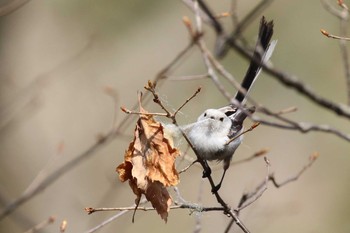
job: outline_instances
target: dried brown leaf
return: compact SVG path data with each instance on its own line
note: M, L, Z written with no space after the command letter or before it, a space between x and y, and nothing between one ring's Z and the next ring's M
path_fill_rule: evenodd
M157 212L161 217L163 219L167 222L168 211L169 213L170 205L172 204L172 200L167 190L161 182L155 181L156 182L151 182L149 186L145 195L147 199L151 202L153 207L157 210Z
M134 193L137 197L135 202L138 203L143 193L146 196L147 200L151 202L153 206L166 222L167 219L169 208L172 201L166 187L177 185L179 181L179 177L175 167L175 158L179 155L179 151L172 146L172 139L165 136L163 126L158 122L154 120L152 115L148 114L140 105L140 116L135 129L133 141L129 145L129 147L125 153L124 158L124 162L117 167L117 171L122 182L129 180L129 184Z

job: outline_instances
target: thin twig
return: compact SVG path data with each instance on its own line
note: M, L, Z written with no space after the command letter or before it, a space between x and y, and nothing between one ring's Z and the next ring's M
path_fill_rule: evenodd
M339 6L340 6L345 10L348 12L349 12L349 7L345 4L343 0L339 0L337 1Z
M116 90L112 87L110 86L106 86L103 90L106 95L107 95L112 98L113 103L113 107L114 111L113 114L112 129L116 127L117 115L118 111L118 94Z
M38 185L44 180L48 173L51 167L56 163L58 158L61 157L62 154L64 149L64 144L62 141L58 146L55 154L51 156L47 162L30 184L23 193L23 195L27 195L25 194L30 193L37 188Z
M197 160L195 160L192 162L184 168L177 173L179 174L186 172L190 167L191 167L199 161Z
M214 70L209 57L212 56L206 46L202 38L198 37L196 41L196 45L200 48L203 59L205 64L207 68L208 75L212 80L219 90L225 97L230 99L231 95L226 91L224 87L219 80L219 79ZM193 5L195 14L196 24L196 34L202 35L203 34L202 29L202 20L200 16L198 2L194 0ZM202 10L204 5L205 6L204 2L202 0L201 3L201 8ZM217 23L214 23L220 25L220 23L215 19L212 20ZM210 11L205 12L210 15ZM216 18L211 15L210 18ZM195 37L197 36L192 36ZM193 40L194 42L194 37Z
M271 0L262 0L241 20L235 28L231 35L231 37L236 37L242 33L256 17L258 17L261 12L273 1Z
M195 227L193 233L199 233L201 231L202 227L202 215L198 214L197 213L195 223ZM197 193L198 193L197 199L197 203L202 203L203 195L204 194L203 189L204 183L204 179L200 179L199 185L199 189Z
M348 52L346 40L350 41L350 38L345 36L347 36L347 32L349 17L349 12L347 7L343 9L343 16L340 22L340 34L342 38L344 38L339 41L340 50L342 58L344 69L344 73L347 86L347 103L349 107L350 105L350 69L349 54ZM347 5L343 4L344 5L346 6Z
M166 117L169 115L166 113L148 113L148 112L146 113L137 111L133 111L128 109L124 107L119 108L125 113L129 114L142 115L158 116L162 116Z
M247 207L259 199L267 189L268 188L268 184L270 171L270 161L266 158L268 157L264 157L264 159L266 166L266 174L264 182L260 185L256 187L254 191L250 193L243 194L239 203L238 207L234 210L237 215L239 214L241 210ZM227 226L224 232L229 232L233 225L233 221L231 220Z
M260 123L259 122L255 122L251 127L243 131L234 137L230 139L230 140L225 143L225 145L227 145L234 141L244 134L251 131L257 127L257 125L258 127Z
M268 176L268 180L272 182L276 188L279 188L289 183L297 180L307 169L311 167L311 165L315 162L319 155L318 153L313 153L309 158L309 162L295 175L292 176L288 178L284 181L280 183L276 182L276 180L274 174L269 174ZM266 189L264 187L266 182L266 178L251 192L247 193L242 196L236 210L237 211L241 210L244 205L253 197L257 195L257 193L261 192L262 189Z
M201 9L199 9L199 13L201 18L203 22L209 25L213 24L212 23L212 21L206 13ZM190 10L194 12L194 1L192 0L182 0L182 1Z
M111 217L101 223L93 228L86 231L85 233L91 233L96 232L96 231L110 223L121 216L127 213L130 210L126 210L122 211Z
M68 225L68 221L67 220L63 220L61 223L60 228L60 233L64 233L66 230Z
M202 74L198 75L191 75L176 77L167 77L166 76L167 80L174 81L188 81L192 80L205 79L211 77L207 74Z
M282 124L275 122L269 121L255 115L251 116L252 120L259 122L263 124L289 130L298 130L303 133L307 133L312 131L332 134L347 141L350 141L350 134L347 134L343 132L328 125L322 124L324 125L319 125L306 122L297 122L290 120L279 115L272 115L274 114L270 115L273 116L288 123L288 125L286 124ZM267 114L266 112L263 113Z
M277 112L273 114L277 115L282 115L294 112L295 112L299 109L295 106L291 106L293 107L289 107L285 109L280 110Z
M201 91L201 90L200 86L195 93L189 98L185 100L185 101L173 114L174 118L180 110L190 101Z
M230 11L233 25L235 28L239 24L238 9L238 1L236 0L232 0L231 3L231 11Z
M309 161L297 174L293 176L288 178L282 182L277 182L275 177L274 174L270 174L269 179L273 183L276 188L279 188L289 183L297 180L306 170L312 166L312 165L316 160L319 156L319 153L315 152L309 157Z
M185 203L186 203L186 201L182 196L178 187L176 186L174 187L173 187L175 192L177 196L177 200L175 201L174 202L175 205L179 205Z
M339 18L343 17L341 15L341 10L340 10L336 8L332 5L331 5L329 1L325 0L321 0L321 2L323 6L325 9L326 10L331 14Z
M11 0L13 1L8 1L8 3L4 5L0 8L0 17L7 15L8 15L19 9L30 1L31 0Z
M344 40L350 41L350 38L348 37L343 36L339 36L331 34L327 31L323 29L320 30L323 35L329 38L334 39L341 40L346 41Z
M318 153L313 153L310 157L308 163L295 175L289 178L283 182L281 183L277 183L273 174L270 174L268 170L267 175L263 181L251 192L243 194L235 211L238 214L243 209L254 202L261 197L261 196L267 188L267 181L271 181L274 185L277 188L281 187L289 183L297 180L314 162L318 157ZM232 227L233 223L232 219L226 228L225 232L229 232L229 231ZM266 159L265 161L267 164L267 169L269 169L269 163Z
M247 207L253 203L260 198L267 189L268 187L268 183L270 175L270 163L266 156L265 158L264 156L264 160L266 164L266 172L265 180L263 184L262 188L260 188L258 192L252 197L254 198L250 198L248 199L250 200L243 204L234 211L239 212L243 209Z
M344 65L345 77L347 85L347 102L350 107L350 64L348 50L346 41L350 41L350 39L347 35L347 30L349 18L349 9L347 5L345 4L343 0L338 0L338 5L343 9L341 10L333 9L331 5L327 2L323 2L325 9L329 11L332 14L336 16L340 19L340 36L333 35L322 29L321 33L329 38L336 39L340 40L339 43L342 60Z
M127 209L123 210L117 214L111 217L104 221L100 224L85 232L86 233L91 233L96 231L108 224L110 223L121 216L132 210L134 210L136 205L135 204L133 205L129 207L127 207L131 209ZM142 199L141 201L140 199L140 204L143 204L147 202L147 200L146 199ZM92 214L89 212L90 208L85 208L85 212L86 211L89 213L87 214ZM93 209L92 207L91 209Z
M201 90L200 86L190 97L186 99L182 105L173 113L172 113L169 111L167 109L163 104L158 95L155 89L156 85L150 81L148 81L148 85L144 87L146 88L145 89L151 93L152 93L153 97L153 101L160 106L165 113L147 113L147 115L165 116L166 117L170 118L173 122L177 122L175 118L179 111L190 101L195 97L198 95ZM124 107L122 107L121 110L127 113L132 114L144 114L140 112L135 112L127 109Z
M25 233L33 233L37 232L41 230L47 226L53 223L54 223L56 218L54 216L50 216L49 218L38 224L32 228L24 232Z
M248 162L256 158L261 157L261 156L266 154L267 152L268 154L269 149L267 148L263 148L265 149L262 149L256 152L252 155L249 157L248 158L237 161L231 162L231 165L235 165L243 163Z
M167 77L168 73L170 73L171 69L189 52L194 45L195 43L195 41L190 41L190 43L177 54L172 61L157 74L155 79L153 80L156 82Z
M152 211L157 210L153 207L146 207L138 206L136 209L134 205L129 207L115 207L99 208L95 208L89 207L84 209L89 215L95 213L95 212L108 211L132 211L136 210L145 211ZM190 209L199 212L218 211L222 211L225 209L222 207L202 207L198 205L194 204L191 204L186 203L179 205L170 206L169 209Z

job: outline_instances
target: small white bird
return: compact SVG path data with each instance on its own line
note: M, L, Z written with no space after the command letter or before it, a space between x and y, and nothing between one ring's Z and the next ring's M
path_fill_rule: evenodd
M219 161L223 161L223 167L224 171L221 179L219 183L212 191L215 192L220 188L226 172L230 165L231 160L235 151L241 143L243 136L240 136L231 142L229 140L238 136L242 131L243 127L243 123L247 116L254 113L255 107L248 108L243 105L246 95L261 71L261 63L268 61L271 56L277 41L270 42L273 32L273 21L267 22L264 17L262 17L259 30L259 36L253 56L255 59L252 60L245 76L242 82L241 87L245 90L242 92L238 91L232 102L238 105L231 104L219 109L207 109L200 115L195 123L187 125L181 127L182 131L186 134L198 155L202 159L210 161L216 160ZM208 174L203 173L203 177L207 176Z
M182 127L182 129L187 136L194 147L197 153L202 159L210 161L216 160L219 161L223 161L223 167L224 171L221 179L218 185L212 190L213 192L219 190L234 153L241 143L243 135L230 142L230 140L241 134L243 127L243 122L247 116L255 111L255 107L241 109L229 107L230 111L228 108L216 109L207 109L204 113L200 115L195 123ZM203 173L203 178L210 174Z

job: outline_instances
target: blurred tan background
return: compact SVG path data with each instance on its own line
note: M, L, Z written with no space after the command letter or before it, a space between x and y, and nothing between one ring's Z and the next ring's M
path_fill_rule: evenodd
M76 157L96 142L96 135L107 132L125 116L118 108L122 105L132 107L137 99L137 92L164 67L187 45L189 37L181 19L185 15L193 17L192 12L180 1L105 1L39 1L33 0L15 12L0 19L0 89L0 191L2 206L20 196L43 168L49 173ZM320 152L320 158L299 180L277 190L271 185L260 199L241 213L241 219L252 232L303 232L318 233L350 231L350 182L350 144L336 136L313 132L307 134L261 126L246 136L244 143L236 153L234 160L240 160L263 148L270 148L268 155L277 179L281 181L295 174L307 163L309 155L316 151ZM67 232L85 232L111 216L113 212L96 213L88 217L83 207L120 207L132 205L135 198L128 185L120 183L115 172L115 167L122 162L124 151L132 137L135 119L124 133L130 136L116 139L65 174L39 194L0 222L0 232L22 232L53 215L58 219L55 223L45 228L42 232L59 232L59 224L65 218L68 222ZM319 29L324 28L338 35L339 21L324 10L320 1L284 1L274 1L262 14L275 21L275 34L278 44L272 59L275 66L297 76L321 95L337 102L346 102L346 89L342 62L337 41L328 39L321 35ZM166 225L155 212L137 212L135 224L131 224L131 213L126 214L97 232L190 232L194 230L196 218L201 215L202 232L223 232L229 220L222 213L214 212L189 215L188 210L172 210ZM330 125L350 133L349 121L318 107L294 91L283 86L263 73L250 93L256 100L275 111L292 106L297 106L299 111L288 115L291 119ZM159 91L168 108L176 108L199 86L203 86L202 93L182 110L179 121L185 123L193 122L204 109L223 106L227 102L208 79L184 82L174 81L165 82ZM264 179L266 170L262 158L249 163L230 167L221 191L224 199L232 206L236 206L243 192L249 191ZM203 191L201 203L206 206L216 206L207 181L201 181L201 169L197 166L181 176L180 191L187 201L198 202L199 193ZM174 72L175 76L201 74L205 71L200 54L195 48ZM222 62L235 77L242 77L249 63L232 51ZM241 19L256 5L258 1L238 1L238 14ZM228 11L231 1L207 1L216 12ZM259 19L249 26L245 34L251 45L255 42ZM103 91L107 86L117 92L117 104ZM205 26L206 40L209 46L213 46L213 31ZM218 180L221 174L221 165L214 164L218 168L213 177ZM225 25L230 31L230 19L224 19ZM148 109L158 109L154 104L149 104ZM234 232L240 232L236 226Z

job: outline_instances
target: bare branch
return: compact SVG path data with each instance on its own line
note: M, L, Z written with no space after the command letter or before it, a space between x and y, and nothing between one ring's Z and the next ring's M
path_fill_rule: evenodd
M195 160L192 162L187 166L178 172L180 174L185 172L196 163L200 161L197 160Z
M323 5L323 6L325 9L326 10L331 14L339 18L343 17L341 15L341 10L337 9L328 2L330 1L325 0L321 0L321 2Z
M269 150L268 148L264 148L256 152L252 155L249 157L248 158L237 161L231 162L231 165L235 165L243 163L248 162L256 158L261 157L261 156L266 154L266 152L267 154Z
M257 125L258 127L260 123L259 122L255 122L251 127L243 131L239 134L231 139L229 141L224 144L227 145L234 141L241 136L246 133L251 131L257 127Z
M235 210L235 213L239 214L241 210L247 207L253 203L260 198L267 189L268 185L270 170L270 163L266 156L264 159L266 166L267 170L266 172L265 180L261 185L257 186L253 192L244 194L242 196L238 206ZM233 225L233 221L231 220L227 226L225 230L225 232L229 232Z
M345 4L343 0L338 0L338 5L341 6L344 10L349 11L349 7Z
M14 0L10 1L6 4L0 8L0 17L3 16L10 14L17 10L29 2L31 0Z
M350 38L342 36L339 36L331 34L327 31L323 29L320 30L322 34L329 38L341 40L346 40L350 41Z
M61 223L60 228L60 233L64 233L66 231L68 223L67 220L63 220Z
M123 211L122 211L111 217L104 221L100 224L91 229L86 231L85 233L91 233L96 232L96 231L110 223L121 216L127 213L130 210L125 210Z
M50 216L49 218L38 224L32 228L24 232L27 233L33 233L37 232L41 230L47 226L53 223L54 223L56 218L54 216Z
M190 98L186 99L184 103L174 112L173 116L175 117L180 110L190 101L201 91L201 90L200 86L197 90Z
M137 210L146 211L152 211L156 209L152 207L146 207L138 206L136 209L135 206L131 206L129 207L117 207L97 208L93 208L91 207L85 208L85 210L89 215L96 212L109 211L126 211L124 210L131 211ZM198 205L194 204L183 204L179 205L176 205L168 207L171 209L189 209L194 210L198 212L219 211L223 211L225 209L222 207L202 207Z
M92 156L95 152L103 147L113 140L117 136L119 131L110 131L102 140L97 142L85 151L67 163L62 166L52 173L46 177L34 188L24 193L17 199L5 207L0 213L0 220L6 216L11 213L17 208L35 196L39 193L44 190L50 185L63 175L65 174L81 162Z
M347 44L346 41L350 41L350 39L347 35L347 31L349 19L349 9L347 5L345 4L343 0L338 0L338 5L343 9L341 10L335 10L331 7L329 3L325 2L324 1L324 6L326 10L327 10L332 14L338 17L340 21L340 36L333 35L322 29L321 33L329 38L336 39L340 40L339 41L340 51L341 52L342 60L344 65L345 77L347 85L347 102L350 107L350 67L349 56L347 48Z
M236 37L242 33L251 23L254 19L258 17L263 10L268 7L272 0L261 0L259 4L258 4L241 20L237 25L232 33L230 37Z
M270 174L270 172L267 176L268 180L272 182L276 188L279 188L289 183L297 180L307 169L311 167L314 162L315 162L319 155L318 153L314 153L309 157L309 161L297 174L292 176L288 178L284 181L280 183L276 182L276 180L274 174ZM264 180L264 181L259 184L253 191L242 195L241 199L236 210L239 214L239 211L247 206L247 201L249 201L259 193L262 191L260 190L265 190L266 180L266 176Z
M191 75L176 77L167 77L166 76L167 80L174 81L187 81L192 80L205 79L211 77L207 74L202 74L198 75Z
M260 111L267 115L275 117L275 118L284 122L288 124L289 125L285 125L279 124L275 122L267 121L255 115L251 116L252 120L260 122L260 123L268 125L282 128L287 129L298 130L303 133L305 133L313 131L317 131L325 133L329 133L337 136L348 141L350 141L350 134L343 133L343 132L328 125L320 125L304 122L296 122L284 117L280 114L277 114L272 112L268 109L260 105L260 106L257 111Z
M169 115L166 113L144 113L137 111L133 111L128 109L124 107L119 108L125 113L128 114L143 115L157 116L161 116L166 117Z
M282 182L278 183L275 178L274 174L272 174L269 176L269 180L271 180L275 187L278 188L279 188L289 183L297 180L306 170L312 166L312 165L316 160L319 156L320 155L316 152L309 157L309 161L297 174L293 176L288 178Z
M250 200L243 204L243 202L235 211L238 212L247 207L253 203L260 198L267 189L268 185L268 183L270 175L270 163L266 156L265 158L264 156L264 160L266 164L266 172L265 180L262 186L260 187L258 187L257 192L248 199Z

